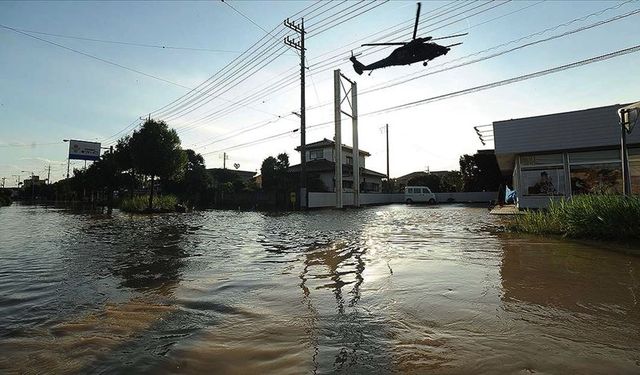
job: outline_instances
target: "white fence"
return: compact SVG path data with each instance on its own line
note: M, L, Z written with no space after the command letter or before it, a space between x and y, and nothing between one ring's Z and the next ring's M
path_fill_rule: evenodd
M436 193L436 198L439 203L457 202L470 203L487 203L497 198L497 192L462 192L460 193ZM360 205L367 205L399 203L404 202L404 194L400 193L389 194L385 193L360 193ZM309 201L308 208L335 207L335 193L308 192ZM343 193L343 206L353 206L353 192L348 193Z

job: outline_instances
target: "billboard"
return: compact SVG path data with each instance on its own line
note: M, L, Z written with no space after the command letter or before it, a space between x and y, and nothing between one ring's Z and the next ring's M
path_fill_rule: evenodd
M69 159L88 160L98 160L100 157L101 144L97 142L90 142L75 140L69 140Z

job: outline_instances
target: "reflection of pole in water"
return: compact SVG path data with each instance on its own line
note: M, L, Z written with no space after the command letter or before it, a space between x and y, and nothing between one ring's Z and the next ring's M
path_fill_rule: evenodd
M322 288L331 288L336 300L338 314L342 317L346 317L344 307L345 303L342 290L343 286L352 283L343 281L341 275L346 273L339 271L340 267L345 261L353 258L356 264L354 274L355 281L353 287L349 293L352 296L348 303L348 307L354 308L360 300L360 288L364 280L362 274L365 269L365 263L362 257L364 251L354 247L345 254L340 253L346 246L338 244L329 245L325 245L323 250L317 250L317 248L310 248L305 255L303 272L299 276L301 280L300 286L303 291L303 300L311 314L310 324L307 330L314 349L313 361L314 365L314 373L316 373L318 366L317 358L319 345L317 335L313 332L317 331L318 314L313 305L310 295L310 290L307 284L307 275L311 266L317 265L319 266L324 265L329 271L329 277L333 283ZM334 363L340 369L347 361L349 357L349 351L344 346L336 356ZM359 347L359 343L364 340L364 335L360 331L357 337L355 346L350 351L354 358L355 354ZM348 338L347 342L353 342L354 340Z

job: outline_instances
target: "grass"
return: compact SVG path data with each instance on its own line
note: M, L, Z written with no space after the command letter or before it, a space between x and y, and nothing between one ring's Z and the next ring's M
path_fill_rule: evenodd
M120 204L120 208L122 211L136 213L144 213L149 212L148 207L149 195L144 195L142 196L136 196L132 198L124 198ZM172 195L164 195L160 196L154 196L153 205L151 212L172 212L176 210L177 198Z
M618 195L580 195L568 200L562 200L551 204L547 210L533 211L526 211L524 215L517 215L508 226L511 231L536 234L553 234L573 238L607 240L629 240L640 239L640 197L626 197Z

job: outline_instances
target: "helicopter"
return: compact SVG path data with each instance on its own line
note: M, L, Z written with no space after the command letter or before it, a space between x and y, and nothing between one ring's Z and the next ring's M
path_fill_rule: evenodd
M361 75L366 70L372 71L376 69L399 65L409 65L418 62L423 61L423 66L427 65L428 61L448 53L451 47L462 44L461 42L446 46L443 46L431 41L463 36L469 33L459 34L436 38L430 36L417 38L418 25L420 15L421 3L418 2L415 22L412 40L408 42L369 43L361 45L363 46L387 46L400 45L388 57L370 64L365 65L358 61L353 53L350 59L357 74Z

